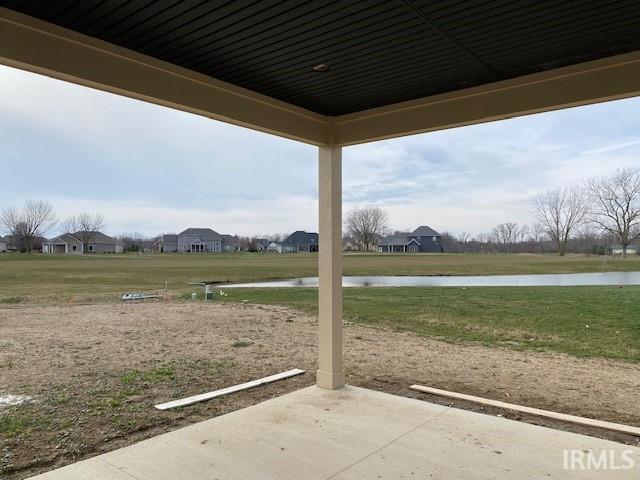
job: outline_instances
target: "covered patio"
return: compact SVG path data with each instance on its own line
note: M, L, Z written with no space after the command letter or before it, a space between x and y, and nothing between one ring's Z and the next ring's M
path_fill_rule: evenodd
M345 386L342 353L342 148L351 145L635 96L640 93L640 5L633 2L530 3L449 1L339 2L188 2L82 2L65 0L51 3L0 0L0 63L318 146L319 186L319 364L316 386L46 474L46 478L399 478L571 478L633 478L633 470L573 471L563 469L564 449L620 451L629 447L586 437Z

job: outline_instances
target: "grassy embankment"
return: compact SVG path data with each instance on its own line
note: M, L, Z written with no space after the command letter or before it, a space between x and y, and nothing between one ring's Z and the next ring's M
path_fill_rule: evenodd
M194 290L188 283L202 281L243 282L317 275L317 256L313 254L284 255L243 253L238 254L174 255L122 255L72 256L32 254L0 254L0 303L40 301L64 302L70 299L83 300L116 301L121 292L141 290L163 290L166 282L170 291L180 295ZM611 271L640 271L640 256L623 260L600 257L568 256L563 258L549 255L405 255L351 254L344 257L344 275L468 275L568 273Z
M402 330L458 342L475 342L521 349L548 350L589 357L601 357L640 361L640 287L509 287L505 288L345 288L344 315L347 321ZM117 301L121 292L133 290L163 290L165 280L171 293L177 300L200 288L187 285L201 280L230 281L251 281L316 275L317 255L228 254L224 255L167 255L81 256L0 255L0 304L48 303L94 301ZM345 275L435 275L557 273L640 270L640 258L634 257L623 261L599 257L527 255L345 255ZM313 313L317 310L317 292L312 289L269 289L229 290L223 301L247 301L255 303L284 305Z

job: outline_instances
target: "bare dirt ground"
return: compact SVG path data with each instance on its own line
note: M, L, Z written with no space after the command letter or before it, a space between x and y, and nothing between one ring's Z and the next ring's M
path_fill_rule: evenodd
M0 309L0 395L29 395L34 401L18 406L0 407L0 473L2 478L19 479L147 438L195 422L241 408L314 383L317 349L317 319L286 308L228 304L155 303L126 305L28 306ZM453 402L412 392L407 386L415 383L567 413L640 426L637 393L640 389L640 365L593 359L580 359L557 354L537 353L447 343L404 333L349 324L345 330L345 361L347 380L350 384L442 403ZM155 403L228 386L296 367L308 370L306 375L177 410L161 412L152 408ZM504 412L487 412L635 444L634 437L561 424ZM475 409L479 407L454 402L458 406Z

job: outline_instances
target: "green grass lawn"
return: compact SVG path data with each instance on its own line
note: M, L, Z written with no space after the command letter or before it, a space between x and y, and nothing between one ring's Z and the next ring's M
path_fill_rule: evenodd
M303 254L287 255L242 253L238 254L172 255L116 255L74 256L31 254L0 254L0 302L7 303L41 299L63 301L74 295L102 300L117 299L117 295L127 291L163 289L166 281L171 292L187 293L193 289L187 284L205 280L222 282L267 280L317 275L317 254ZM461 254L427 255L351 254L344 256L344 271L346 275L459 275L592 272L605 271L640 270L640 257L632 257L625 260L602 257L569 256L564 258L550 255L465 255Z
M640 287L561 287L453 288L368 288L345 288L344 312L346 320L376 326L384 326L457 342L476 342L513 348L557 351L579 356L590 356L640 361ZM317 254L284 255L243 253L208 255L149 255L49 256L38 254L0 254L0 304L51 303L74 301L116 302L122 292L162 290L167 281L169 292L179 298L188 298L193 290L201 294L202 289L188 284L201 281L242 282L317 275ZM561 273L640 270L640 256L624 260L599 257L532 255L408 255L351 254L344 257L345 275L433 275ZM248 301L255 303L284 305L314 313L317 307L317 290L297 289L227 289L228 297L215 297L220 301Z
M555 351L583 357L601 357L636 362L640 361L640 287L494 287L452 288L374 288L344 288L344 317L346 321L373 326L382 326L455 342L469 342L520 349ZM311 313L317 313L317 290L295 288L291 289L226 289L227 297L216 296L216 301L240 302L246 300L252 303L283 305Z

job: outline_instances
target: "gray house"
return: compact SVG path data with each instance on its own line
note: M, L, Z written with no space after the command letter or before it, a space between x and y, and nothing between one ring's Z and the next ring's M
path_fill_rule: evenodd
M222 252L222 235L209 228L188 228L177 235L178 245L178 252L198 253L211 252Z
M73 235L69 233L66 233L52 239L43 245L42 252L47 253L79 254L83 253L83 245L81 241Z
M27 246L24 241L20 236L11 234L6 236L5 236L3 240L6 244L6 252L27 251ZM31 239L31 250L34 251L42 250L44 244L48 241L46 238L40 236L36 236Z
M268 250L269 243L270 243L268 239L261 238L257 238L256 240L255 238L255 245L256 251L260 252L264 252Z
M223 235L209 228L188 228L178 234L168 234L164 235L155 243L155 249L162 253L197 253L238 251L240 248L240 241L237 236L229 235Z
M378 244L378 252L420 252L439 253L443 252L442 246L441 235L430 227L426 226L420 226L412 232L400 232L383 238Z
M222 234L222 250L225 252L235 252L240 251L241 247L241 242L238 236L234 235Z
M8 243L6 239L2 237L0 237L0 253L2 252L6 252L8 249Z
M83 242L80 238L84 237L84 234L77 233L66 233L52 239L42 244L42 253L49 253L75 254L92 253L123 253L123 244L121 241L106 235L101 232L96 231L90 233L87 244L83 244Z
M311 233L303 231L297 231L293 233L285 240L281 244L281 253L319 252L318 251L319 238L317 233Z
M165 234L160 237L155 243L155 250L161 253L174 253L178 251L178 235L174 234Z

